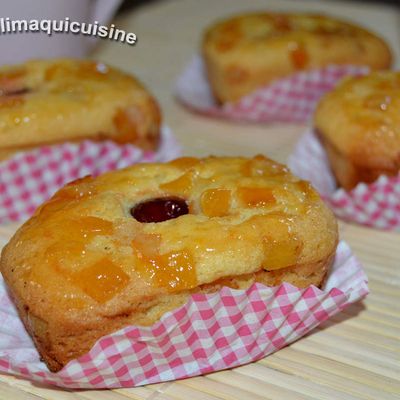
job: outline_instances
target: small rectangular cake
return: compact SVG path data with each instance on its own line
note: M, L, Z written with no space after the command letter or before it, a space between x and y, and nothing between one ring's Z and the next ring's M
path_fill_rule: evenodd
M182 158L163 164L139 164L94 178L88 177L71 183L60 190L35 213L16 233L2 251L0 268L19 313L41 356L51 371L58 371L70 361L87 353L99 338L129 325L149 326L156 322L166 313L184 304L191 294L216 292L223 286L244 289L256 281L271 287L286 281L298 287L322 286L335 253L338 239L337 223L333 215L309 183L296 178L282 165L262 156L250 159L236 157Z
M399 174L400 167L400 72L387 71L372 73L364 77L347 78L333 90L323 97L317 107L314 118L314 124L318 135L325 148L334 174L339 185L345 189L349 190L353 188L359 183L372 183L381 175L393 176Z
M30 149L35 147L69 141L74 142L84 140L112 140L119 143L130 143L144 149L156 149L159 142L161 117L159 108L153 96L132 76L102 63L87 60L56 59L43 61L36 60L13 66L0 67L0 160L12 156L15 152Z
M202 50L209 81L215 97L220 103L234 102L257 89L267 85L275 80L289 76L295 73L325 67L331 64L368 66L373 70L385 69L390 66L392 58L388 45L377 35L357 25L328 16L309 14L289 14L264 12L240 15L219 21L207 29L203 37Z

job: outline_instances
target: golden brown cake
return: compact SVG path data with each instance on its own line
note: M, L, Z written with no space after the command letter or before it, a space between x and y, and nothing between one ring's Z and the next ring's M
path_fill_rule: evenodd
M52 371L57 371L69 361L86 353L100 337L129 325L150 325L159 320L164 313L184 304L190 294L215 292L224 285L234 288L246 288L256 281L269 285L278 285L285 281L300 287L322 284L335 254L338 237L336 219L310 184L291 175L285 167L261 156L253 158L181 158L165 164L140 164L94 178L88 177L71 183L56 193L53 198L40 207L32 218L20 228L1 253L0 268L26 328L32 336L41 356Z
M3 159L18 151L48 144L53 144L66 141L95 140L112 140L119 143L130 143L145 149L155 149L159 143L160 121L160 112L157 103L144 87L132 76L98 62L67 59L57 59L45 61L32 61L19 65L0 67L0 159Z
M326 66L330 64L348 64L369 66L372 70L389 68L392 58L390 50L385 42L374 34L358 26L327 16L308 14L255 13L236 16L216 23L207 30L203 38L202 49L210 84L216 99L222 103L235 101L257 89L277 79L282 78L302 70L309 70Z
M324 96L317 107L314 119L316 130L327 152L332 169L339 185L346 189L351 189L360 182L370 183L374 181L381 175L396 175L400 170L400 72L391 72L376 72L364 77L352 78L347 78L332 91Z

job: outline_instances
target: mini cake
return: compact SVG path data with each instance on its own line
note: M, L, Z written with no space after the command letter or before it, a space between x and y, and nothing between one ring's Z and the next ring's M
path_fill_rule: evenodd
M17 151L29 149L38 146L49 145L66 141L97 140L112 140L119 143L130 143L145 149L155 149L159 143L160 121L160 112L157 103L144 87L132 76L101 63L85 60L58 59L45 61L32 61L19 65L0 67L0 159L5 159Z
M360 182L370 183L374 181L381 175L397 175L400 169L400 72L388 72L376 72L364 77L346 79L331 92L326 94L320 102L317 108L314 119L316 130L326 150L333 171L339 185L346 189L351 189Z
M309 70L324 67L330 64L348 64L369 66L372 70L389 68L391 61L391 52L384 41L372 33L360 27L331 17L308 14L290 14L257 13L237 16L216 23L205 32L202 45L202 51L210 84L216 99L222 103L235 101L261 87L267 85L273 81L303 70Z
M94 178L88 177L71 183L60 190L21 227L3 250L0 262L1 271L27 330L31 334L41 356L52 371L60 370L69 361L86 353L100 337L129 325L151 326L166 312L183 305L192 293L209 293L217 291L223 286L245 290L255 281L271 286L287 282L299 287L322 286L336 250L338 236L336 219L309 183L292 176L285 167L262 156L251 158L181 158L165 164L140 164Z

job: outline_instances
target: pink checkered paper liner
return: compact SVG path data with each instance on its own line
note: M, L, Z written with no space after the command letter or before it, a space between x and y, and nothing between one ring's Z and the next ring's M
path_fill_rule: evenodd
M294 174L311 182L337 216L349 222L353 222L367 226L381 229L400 230L400 174L392 177L381 176L372 184L359 183L355 188L348 192L341 188L338 188L325 151L314 132L310 130L301 137L288 161L288 165Z
M182 151L168 127L164 126L161 131L161 142L159 148L156 152L142 150L130 144L120 145L110 141L99 142L85 141L78 143L65 143L58 145L46 146L26 152L18 153L10 159L0 163L0 224L12 221L19 221L27 219L39 205L52 196L56 190L71 181L87 175L97 175L110 170L122 168L140 162L162 162L170 160L179 156Z
M329 91L344 77L349 75L356 76L368 74L368 67L348 65L330 65L324 68L294 74L286 78L277 80L269 85L259 89L241 99L237 102L218 105L214 98L207 78L202 56L196 55L187 66L177 81L175 89L176 95L179 101L192 110L206 115L239 121L260 122L307 122L312 116L316 105L319 99L325 92Z
M324 321L344 308L366 296L368 292L367 279L358 260L354 256L345 242L340 242L337 251L333 267L323 291L312 285L302 290L286 283L276 287L267 287L256 283L247 290L235 290L224 287L218 293L193 295L185 305L164 315L159 322L151 327L130 326L102 338L95 344L89 353L71 362L58 373L51 373L39 359L39 355L25 330L9 297L2 278L0 282L0 371L30 379L39 382L67 388L108 388L131 387L200 375L241 365L260 359L295 341Z

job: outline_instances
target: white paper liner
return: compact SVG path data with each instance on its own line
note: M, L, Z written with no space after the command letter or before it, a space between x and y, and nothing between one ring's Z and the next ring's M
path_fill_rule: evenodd
M150 151L144 151L131 144L119 145L111 141L93 142L88 140L78 143L66 143L50 146L44 146L30 151L18 153L11 158L0 162L0 224L15 221L23 221L33 214L37 207L52 196L55 191L69 182L87 175L98 175L110 170L122 168L140 162L165 162L177 157L181 154L181 149L169 128L163 125L161 132L161 142L158 150L154 152Z
M400 174L392 177L382 176L372 184L359 183L351 192L338 188L325 151L319 140L311 129L302 136L288 160L288 165L292 172L303 179L310 181L338 217L347 221L379 229L400 230Z
M191 110L205 115L238 121L263 122L307 122L312 116L316 105L321 96L332 89L344 77L349 75L353 76L366 75L370 69L364 66L342 65L332 65L311 71L299 72L286 78L280 79L245 96L237 102L218 105L215 100L208 81L202 56L196 54L177 80L175 91L178 100Z
M348 305L361 299L368 293L367 279L358 260L354 256L346 243L340 241L333 267L323 291L313 286L301 290L287 283L274 287L266 287L260 284L255 284L247 290L233 290L226 287L214 294L192 296L185 305L164 315L159 322L151 327L128 327L100 339L89 353L71 362L58 373L51 373L42 362L30 338L26 332L8 295L3 280L0 280L0 371L17 375L39 382L70 388L107 388L130 387L194 376L233 367L257 360L270 354L298 339L331 316L339 312Z

